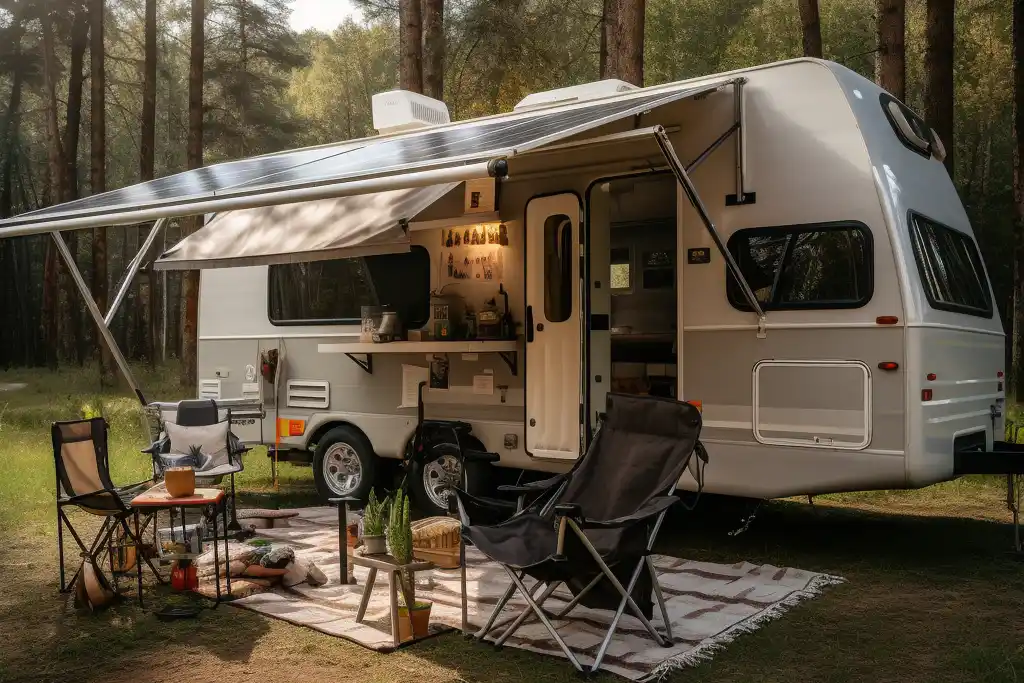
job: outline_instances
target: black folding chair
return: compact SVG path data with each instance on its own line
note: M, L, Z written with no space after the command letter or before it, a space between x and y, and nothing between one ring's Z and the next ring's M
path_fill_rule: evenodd
M230 476L230 493L231 521L228 526L229 530L236 531L241 529L236 512L235 475L244 470L242 456L250 450L230 431L231 410L227 409L225 419L229 424L226 447L229 459L228 463L212 470L196 472L197 485L218 485L224 476ZM213 399L180 400L177 407L175 423L183 427L199 427L220 423L220 410ZM170 440L165 433L148 448L142 451L151 455L153 460L154 476L159 479L163 476L164 464L160 456L169 454Z
M511 622L494 643L499 647L533 614L544 626L578 672L584 668L557 631L542 606L563 583L574 597L554 618L564 618L578 605L616 611L590 671L597 672L626 608L639 620L652 638L662 646L670 646L673 638L664 600L650 556L666 512L679 499L673 494L697 447L702 422L698 409L687 403L656 397L608 394L606 414L592 444L571 472L532 484L532 493L545 486L556 491L499 525L474 525L472 510L486 504L461 490L457 492L463 539L503 567L513 581L476 637L482 639ZM528 604L516 617L494 622L517 590ZM651 624L654 593L665 629L664 635ZM522 579L531 576L538 582L528 590ZM703 453L696 463L699 484Z
M141 550L141 529L133 529L127 522L134 515L129 505L132 499L147 488L153 482L145 482L117 488L112 482L109 471L107 439L107 424L102 417L87 420L57 422L52 425L51 432L56 474L56 488L57 530L60 566L60 592L70 592L81 576L81 566L66 583L63 542L63 535L65 527L79 546L84 557L99 567L103 566L100 559L104 551L108 552L115 587L114 557L110 547L111 535L120 527L124 539L134 545L136 562L146 561L155 572L155 568ZM69 505L90 514L104 519L92 542L87 545L74 527L65 510Z

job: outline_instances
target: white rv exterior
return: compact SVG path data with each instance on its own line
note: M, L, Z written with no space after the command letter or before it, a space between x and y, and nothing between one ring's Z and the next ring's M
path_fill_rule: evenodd
M914 131L884 113L890 98L873 83L834 63L802 59L725 74L744 78L741 131L709 154L691 174L706 210L766 309L763 321L746 305L703 221L667 168L653 137L629 136L637 121L618 121L552 148L509 159L508 179L501 182L496 214L466 212L462 184L410 222L412 251L398 257L429 261L429 272L399 268L400 295L420 300L443 285L446 232L502 223L507 231L500 276L518 332L517 342L399 342L372 347L360 342L359 322L272 321L271 272L289 265L258 265L202 271L199 315L199 395L222 399L249 398L262 400L266 417L238 428L245 439L310 459L322 494L349 494L370 484L376 460L402 458L417 422L416 408L403 405L403 366L425 367L439 354L450 361L449 389L425 392L428 417L466 420L483 447L500 455L499 467L544 471L567 470L585 446L608 391L664 386L677 397L700 402L705 420L701 439L709 454L704 491L761 498L858 490L919 487L954 477L953 449L975 442L990 449L1002 431L1004 335L969 222L933 139L929 152L914 151ZM727 88L703 97L680 100L645 113L641 126L663 125L683 162L696 159L735 122L735 94ZM498 279L450 286L478 311L498 290ZM260 381L260 354L275 348L281 360L275 384ZM711 83L719 76L641 90L611 89L612 99ZM415 474L436 481L451 462ZM734 202L740 171L746 201ZM552 106L564 105L571 93L558 92ZM531 96L528 108L544 107L544 97ZM574 143L607 135L605 144ZM680 486L697 485L688 473Z

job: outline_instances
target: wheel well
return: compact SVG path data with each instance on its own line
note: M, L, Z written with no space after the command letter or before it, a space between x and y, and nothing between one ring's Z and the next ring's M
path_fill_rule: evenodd
M359 433L371 446L371 450L373 447L372 442L366 434L356 425L350 422L342 420L328 421L318 426L313 432L307 440L306 449L312 451L319 442L332 429L343 426L351 429ZM373 456L377 457L375 451Z

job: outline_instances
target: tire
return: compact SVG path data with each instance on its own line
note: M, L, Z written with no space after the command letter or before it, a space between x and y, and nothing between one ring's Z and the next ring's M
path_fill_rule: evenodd
M352 496L364 502L376 480L377 458L370 443L362 433L349 426L338 426L327 432L320 440L315 450L312 465L315 484L320 499L325 503L331 498Z
M437 504L442 495L428 493L428 481L440 483L439 479L442 471L449 475L458 477L461 486L461 473L458 466L457 449L455 445L450 443L439 443L432 447L433 453L440 453L440 458L432 463L425 465L419 461L414 461L410 470L409 489L418 510L428 516L439 516L448 514L448 507ZM492 466L488 463L468 463L466 480L467 492L477 496L483 496L489 494L492 477ZM484 450L479 441L467 439L466 447L475 450Z

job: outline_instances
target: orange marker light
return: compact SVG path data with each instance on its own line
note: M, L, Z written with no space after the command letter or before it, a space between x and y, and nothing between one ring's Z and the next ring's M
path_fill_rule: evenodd
M702 413L702 401L698 400L691 400L685 402L688 403L692 405L698 409L698 411Z
M880 316L876 318L876 324L881 325L894 325L899 322L899 318L896 316Z

